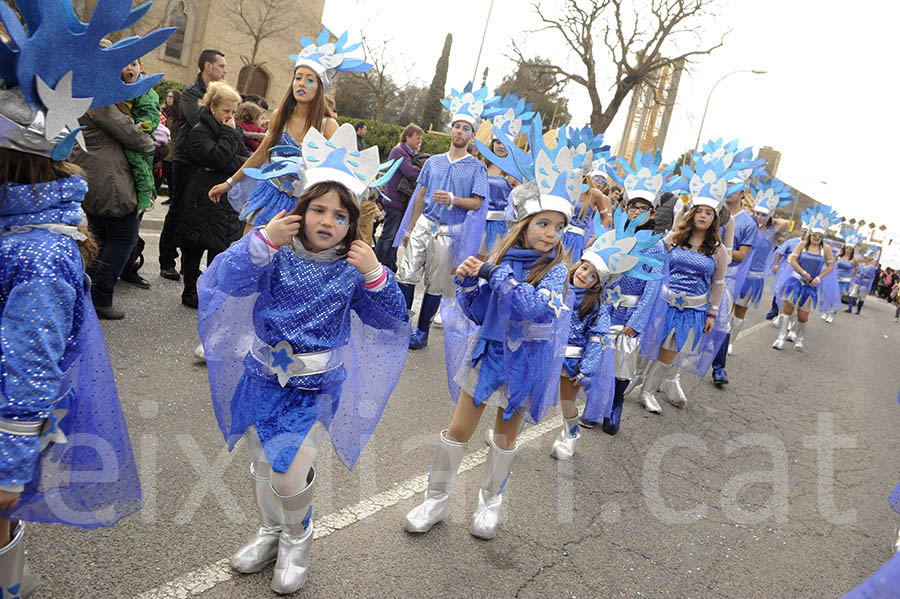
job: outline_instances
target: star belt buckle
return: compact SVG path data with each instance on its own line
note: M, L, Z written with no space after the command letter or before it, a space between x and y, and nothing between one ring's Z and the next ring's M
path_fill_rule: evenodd
M41 438L40 451L43 451L50 443L59 444L64 444L68 441L65 433L59 427L59 422L67 415L69 410L65 409L56 409L50 412L49 418L45 420L41 430Z
M683 311L686 306L686 300L687 294L683 292L679 292L674 294L674 305L679 311Z
M607 334L602 337L601 346L603 350L611 349L615 349L615 340L616 336L613 334Z
M613 289L610 293L608 297L609 303L613 305L614 308L618 309L620 304L622 300L621 294L619 293L618 289Z
M298 364L301 371L305 366L302 360L294 355L292 347L285 339L274 346L274 348L269 354L269 360L268 367L270 374L275 374L278 378L279 384L284 388L291 377L292 364Z
M430 232L435 235L439 233L440 228L438 224L432 223L430 226Z

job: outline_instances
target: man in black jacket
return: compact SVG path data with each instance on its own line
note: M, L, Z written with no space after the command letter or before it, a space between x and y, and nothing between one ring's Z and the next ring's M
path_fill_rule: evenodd
M175 145L172 168L172 180L170 188L170 202L159 241L160 252L159 259L161 277L177 281L180 277L175 262L178 255L175 234L181 206L182 195L190 177L192 163L188 151L188 142L190 129L198 122L199 100L203 97L210 82L224 80L226 73L225 53L214 49L206 49L201 52L198 61L199 72L195 81L184 89L181 96L179 128Z

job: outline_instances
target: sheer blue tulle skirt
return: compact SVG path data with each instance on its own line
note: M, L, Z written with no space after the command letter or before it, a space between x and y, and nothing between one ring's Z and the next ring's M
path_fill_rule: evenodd
M785 281L781 291L783 299L798 307L806 306L808 301L812 300L812 308L816 308L818 297L818 289L799 280L793 276Z
M289 213L296 207L297 199L292 195L281 191L275 186L267 181L263 181L256 185L255 189L251 192L241 213L241 218L246 221L257 226L265 225L282 210Z
M493 221L489 220L485 222L485 247L490 252L496 243L506 235L508 231L508 226L506 221Z
M740 298L744 298L749 297L749 301L757 308L761 300L766 281L765 277L753 278L748 276L744 281L740 294Z

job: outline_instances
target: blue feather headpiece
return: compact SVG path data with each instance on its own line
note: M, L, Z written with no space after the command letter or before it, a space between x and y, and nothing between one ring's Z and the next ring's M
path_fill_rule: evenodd
M792 202L795 198L786 184L775 178L769 180L763 179L758 180L754 190L755 211L764 213L768 215L773 215L776 209Z
M297 197L317 183L332 181L340 183L350 190L358 203L366 196L368 188L384 185L394 174L402 161L398 160L380 164L378 146L373 146L362 151L358 151L355 130L351 123L342 124L329 140L316 129L311 127L304 138L300 148L290 145L272 147L270 151L273 155L269 164L262 169L246 168L243 173L253 179L266 180L289 175L299 175L292 194ZM381 171L387 171L380 176Z
M13 43L0 43L0 146L47 157L59 161L68 157L75 142L85 149L78 118L90 108L106 106L142 95L151 89L164 76L158 73L130 84L121 81L121 69L165 42L176 28L159 29L143 37L127 37L103 49L99 44L106 35L129 28L150 9L150 1L132 10L131 0L98 0L90 22L84 24L76 15L69 0L16 0L16 6L24 19L23 23L8 5L0 2L0 18Z
M675 167L675 163L670 164L663 169L661 153L658 151L654 153L637 150L634 157L634 166L619 157L615 163L607 165L607 172L614 181L623 188L626 200L639 199L647 201L655 208L658 204L661 194L683 187L679 177L669 178ZM624 176L618 171L620 166L624 172Z
M841 237L846 245L853 246L854 247L862 242L863 238L857 230L852 228L848 228L841 233Z
M722 137L716 140L710 140L703 145L703 153L694 153L695 163L704 158L707 162L721 160L729 172L727 189L725 195L729 196L745 189L749 179L765 175L765 160L758 158L754 159L752 146L740 150L738 139L725 143Z
M498 96L491 96L486 87L473 91L473 85L471 81L465 85L461 93L455 89L451 89L451 96L450 100L440 99L441 104L451 112L450 125L461 120L468 123L475 129L479 120L484 115L485 109L489 108L499 101Z
M338 72L366 72L372 69L373 65L365 62L364 60L347 56L351 52L361 47L361 42L347 45L348 33L344 32L335 42L330 42L331 33L324 27L314 42L305 36L301 36L302 50L297 54L290 55L290 59L295 61L295 68L305 66L314 70L319 77L324 92L330 88L334 75Z
M492 126L497 127L512 139L514 139L529 127L534 117L533 104L527 104L524 98L520 98L515 94L507 94L502 100L483 110L482 117L491 119Z
M810 207L802 213L802 220L804 227L808 229L812 233L817 233L824 234L829 227L834 224L840 222L840 216L830 206L819 204Z
M645 280L652 280L662 278L662 273L649 273L642 266L654 267L662 265L663 261L654 256L645 254L645 250L653 248L662 237L662 234L655 235L649 230L638 231L637 227L642 223L635 219L629 223L627 213L618 207L614 216L614 227L607 231L603 226L599 215L595 215L594 224L596 239L583 253L582 259L593 265L602 281L606 284L625 275ZM645 213L644 220L650 216Z
M544 144L541 115L537 114L527 132L529 144L528 152L515 145L512 139L497 127L493 128L494 136L504 144L508 153L504 158L498 157L484 144L476 138L475 143L478 150L486 159L523 184L516 187L511 194L517 220L538 212L549 210L561 212L568 220L573 216L575 204L583 192L581 179L583 175L583 165L591 162L592 154L589 149L586 154L577 154L565 144L559 144L551 150Z

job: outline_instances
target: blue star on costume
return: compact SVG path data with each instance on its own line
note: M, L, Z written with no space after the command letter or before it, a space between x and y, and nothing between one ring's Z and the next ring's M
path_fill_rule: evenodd
M556 292L551 292L551 298L549 302L550 307L554 310L556 317L559 318L561 314L565 311L569 309L566 305L564 300L561 294Z
M522 326L511 325L510 324L507 329L507 343L510 349L514 352L520 348L524 338Z
M686 294L682 292L678 292L675 296L674 302L676 307L682 312L685 308L685 302Z

